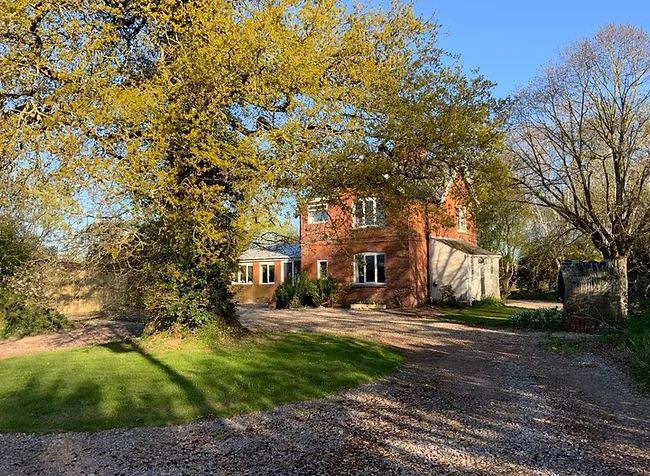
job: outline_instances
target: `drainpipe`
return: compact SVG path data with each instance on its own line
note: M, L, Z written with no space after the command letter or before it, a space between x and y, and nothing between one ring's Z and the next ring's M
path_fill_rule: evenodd
M431 256L431 235L429 219L429 211L428 204L429 203L425 202L424 214L425 228L426 250L426 294L427 302L432 303L432 292L431 285L432 287Z
M426 288L427 292L426 296L429 303L432 303L432 284L431 277L432 279L431 266L431 234L428 229L425 235L426 237L426 255L427 263L426 261L427 279L427 284Z

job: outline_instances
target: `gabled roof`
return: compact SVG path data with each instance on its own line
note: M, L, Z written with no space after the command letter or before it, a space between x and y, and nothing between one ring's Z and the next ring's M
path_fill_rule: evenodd
M435 179L423 179L417 180L414 184L414 188L418 197L424 200L428 200L433 196L433 201L439 204L443 203L451 190L455 180L459 173L458 169L455 169L442 165L439 178Z
M262 247L251 247L242 253L239 259L242 261L279 260L295 259L301 257L301 249L300 244L294 243L280 243Z
M464 240L459 239L447 238L434 238L434 240L441 243L454 249L462 252L469 255L480 256L500 256L499 253L491 252L471 243Z

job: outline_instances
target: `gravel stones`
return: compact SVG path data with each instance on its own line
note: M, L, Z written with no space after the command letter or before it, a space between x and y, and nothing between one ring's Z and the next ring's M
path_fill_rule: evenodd
M47 474L106 474L153 475L208 474L231 475L398 475L423 474L522 475L650 475L650 400L637 392L633 384L619 368L597 355L565 357L545 352L538 347L543 335L432 322L385 312L358 312L328 309L279 311L243 306L241 319L252 329L339 333L379 340L402 349L408 360L401 369L385 379L324 399L299 403L228 419L209 420L174 427L121 429L93 433L29 434L0 434L0 475Z

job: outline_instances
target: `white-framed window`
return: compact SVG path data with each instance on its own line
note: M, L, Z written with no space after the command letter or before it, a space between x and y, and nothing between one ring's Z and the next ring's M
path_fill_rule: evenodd
M319 260L317 263L317 278L319 279L324 278L328 276L328 261L326 260Z
M328 221L328 208L326 203L320 201L316 201L308 204L308 224L324 223Z
M466 207L462 206L461 206L457 208L457 227L458 231L462 233L466 233L467 231L467 211Z
M260 263L260 284L275 284L275 263Z
M355 200L353 208L353 224L356 228L376 226L384 226L385 220L384 208L380 201L375 198L360 198Z
M233 284L253 284L253 264L244 264L239 266L238 270L233 276Z
M299 275L301 271L301 260L296 260L283 263L283 282L294 282Z
M386 261L385 254L379 253L361 253L354 256L354 274L356 284L386 284Z

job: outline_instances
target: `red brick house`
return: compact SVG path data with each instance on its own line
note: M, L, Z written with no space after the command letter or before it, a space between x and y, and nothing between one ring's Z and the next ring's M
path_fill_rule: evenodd
M428 234L423 206L414 205L401 210L384 209L380 201L372 197L345 197L335 204L320 200L312 201L300 211L300 246L291 250L249 250L242 257L241 263L246 269L238 274L238 299L243 302L260 302L270 299L277 284L302 271L314 279L329 275L342 285L341 305L348 305L358 302L384 303L390 306L415 306L429 300L440 300L453 294L458 300L468 302L490 296L499 296L498 275L498 255L477 247L474 221L468 209L457 197L465 196L465 183L460 175L454 175L436 198L435 211L429 214ZM270 262L274 263L274 284L267 283L263 273L269 273ZM244 277L250 283L241 283L242 272Z

